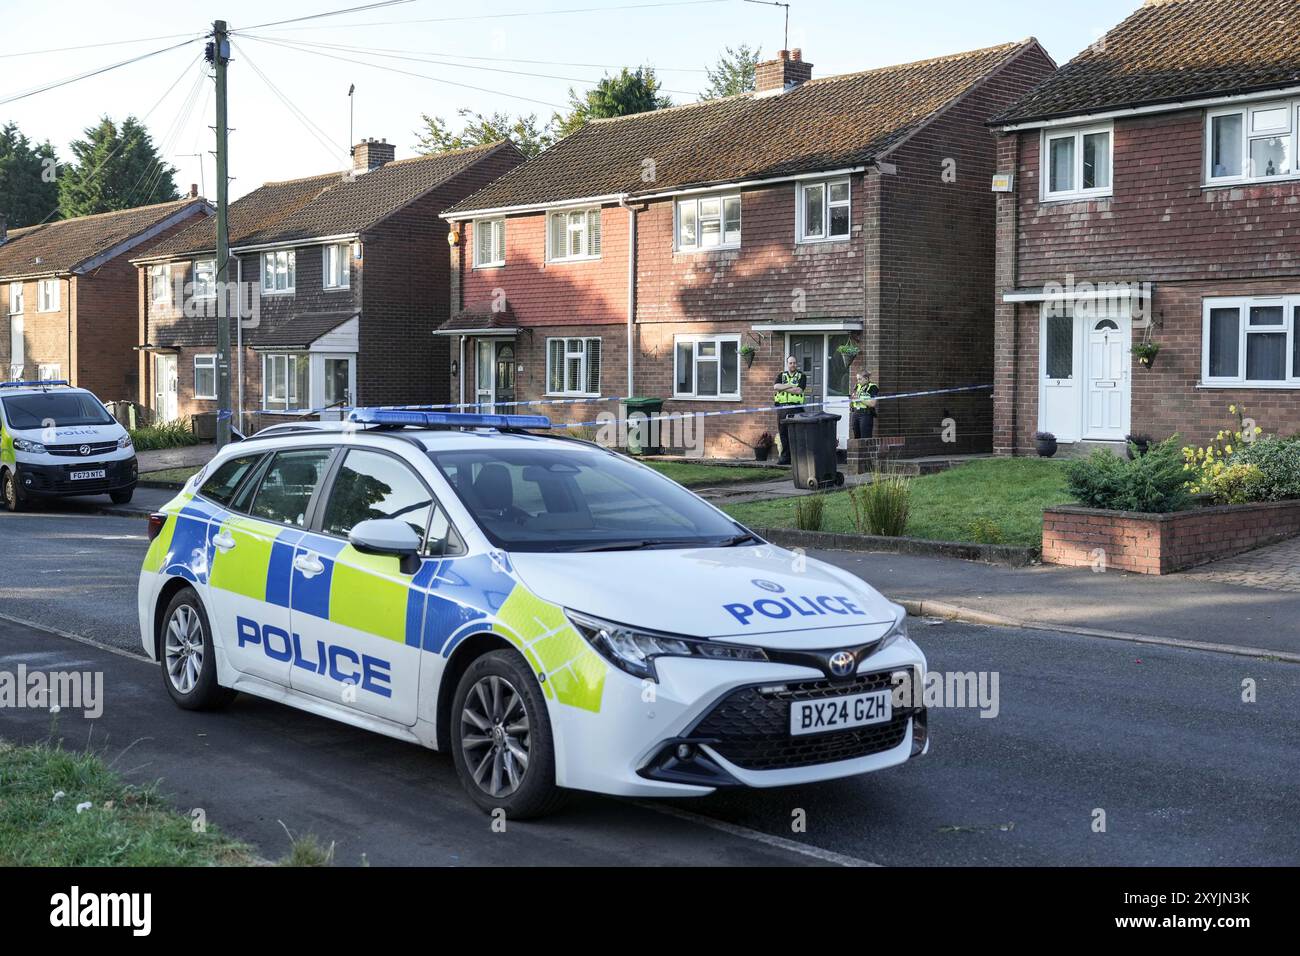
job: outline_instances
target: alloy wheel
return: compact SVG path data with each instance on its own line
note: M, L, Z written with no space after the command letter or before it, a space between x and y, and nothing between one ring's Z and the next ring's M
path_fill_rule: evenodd
M460 722L462 753L473 780L482 791L494 798L506 797L517 791L522 784L528 768L531 744L529 715L523 697L509 681L497 675L488 675L474 684L465 699Z
M203 665L203 633L198 614L192 606L181 604L174 612L167 625L164 650L164 662L171 683L179 693L185 695L191 693L197 684Z

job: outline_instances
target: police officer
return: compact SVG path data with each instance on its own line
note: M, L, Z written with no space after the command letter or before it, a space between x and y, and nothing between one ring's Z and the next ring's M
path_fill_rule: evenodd
M867 372L859 371L850 398L850 438L855 439L872 438L876 413L876 400L878 393L878 387L870 378Z
M786 361L786 369L778 374L775 383L774 403L778 406L778 430L780 441L780 456L778 464L785 465L791 461L787 419L791 416L800 412L804 404L807 385L806 375L798 369L798 364L795 356L789 355Z

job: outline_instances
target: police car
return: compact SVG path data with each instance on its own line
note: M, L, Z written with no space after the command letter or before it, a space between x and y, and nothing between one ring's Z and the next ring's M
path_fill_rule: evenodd
M134 448L126 429L114 419L94 394L61 381L0 383L0 489L6 509L16 512L33 499L66 496L108 494L116 505L131 501L139 472Z
M148 525L151 540L139 582L139 619L145 652L162 663L163 686L181 708L220 707L241 691L451 754L469 796L485 811L500 808L513 818L543 815L570 789L636 796L703 796L719 788L783 786L842 777L898 765L928 749L925 710L897 694L898 686L921 686L927 662L907 633L904 611L849 573L768 544L713 506L641 463L587 442L544 434L550 423L542 416L456 414L415 409L357 409L349 421L275 426L220 452Z

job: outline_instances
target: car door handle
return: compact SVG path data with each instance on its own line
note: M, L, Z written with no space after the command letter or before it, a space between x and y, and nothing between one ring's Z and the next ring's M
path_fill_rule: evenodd
M324 566L314 555L308 554L300 554L295 558L294 563L295 568L302 573L305 577L310 578L324 572Z
M227 531L221 530L213 539L213 543L217 548L223 552L229 551L236 545L236 541Z

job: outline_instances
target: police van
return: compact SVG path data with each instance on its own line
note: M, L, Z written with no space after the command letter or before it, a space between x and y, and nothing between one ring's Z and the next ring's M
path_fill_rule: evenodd
M543 416L458 414L417 409L357 409L347 421L278 425L223 450L149 523L150 543L139 581L139 619L144 650L160 663L165 689L183 709L219 708L241 691L451 754L461 782L478 807L522 818L546 814L572 789L645 797L706 795L720 788L782 786L839 778L898 765L927 750L926 711L896 689L923 684L926 660L907 634L905 612L852 574L771 545L702 499L642 463L588 442L547 434Z
M93 393L62 381L0 382L0 489L6 509L17 512L33 499L72 496L108 494L116 505L130 502L138 479L137 459L131 438Z

